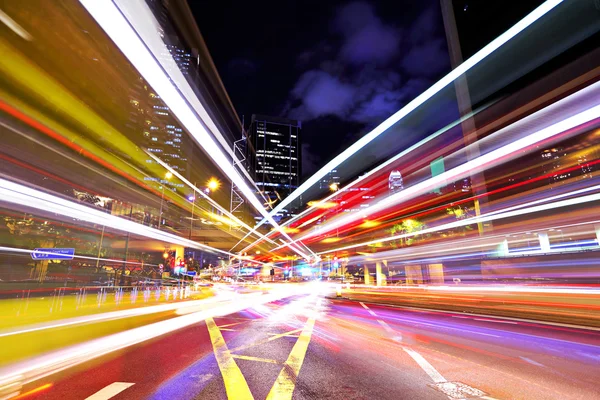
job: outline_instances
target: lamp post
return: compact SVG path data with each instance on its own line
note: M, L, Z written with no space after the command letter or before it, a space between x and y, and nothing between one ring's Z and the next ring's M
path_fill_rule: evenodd
M189 238L191 241L193 229L194 214L195 208L195 199L196 199L195 195L192 195L187 198L191 201L192 201L192 211L190 221L190 229Z
M163 210L164 194L165 184L161 185L162 191L161 197L161 201L159 215L159 220L158 229L160 230L162 223L163 218L162 217ZM166 181L164 183L166 184L171 177L173 176L171 172L166 172L165 177Z

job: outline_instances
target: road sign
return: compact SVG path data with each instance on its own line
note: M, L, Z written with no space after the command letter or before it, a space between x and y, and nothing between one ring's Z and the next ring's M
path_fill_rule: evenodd
M31 258L34 260L71 260L74 258L75 250L74 248L36 248L31 254Z

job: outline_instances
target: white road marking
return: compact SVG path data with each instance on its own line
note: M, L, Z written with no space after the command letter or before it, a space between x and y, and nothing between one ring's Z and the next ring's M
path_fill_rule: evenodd
M119 382L115 382L105 387L99 391L88 397L84 400L107 400L115 396L121 392L127 389L136 383Z
M385 321L378 319L377 322L389 333L395 333L395 332Z
M541 367L544 367L544 365L533 360L529 358L520 356L519 358L520 358L525 361L533 365Z
M434 367L417 352L407 347L403 347L403 350L413 358L417 363L427 374L435 383L442 383L447 381Z
M483 396L485 393L477 389L461 383L450 382L442 376L440 372L436 370L434 366L429 363L420 353L406 346L401 346L404 351L416 362L433 381L436 384L445 384L453 387L461 384L462 391L471 391L479 398L490 400L497 400L487 396ZM388 333L395 334L396 332L384 321L378 318L377 321ZM371 309L361 302L360 303L372 316L377 316ZM457 397L449 395L446 391L442 390L450 399L456 399ZM481 396L477 394L481 392ZM493 334L488 336L494 336Z
M364 308L368 311L370 315L375 316L377 315L368 307L362 302L359 302L362 306Z

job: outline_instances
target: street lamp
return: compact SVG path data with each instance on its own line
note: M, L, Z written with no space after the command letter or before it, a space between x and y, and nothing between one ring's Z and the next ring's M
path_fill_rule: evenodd
M211 191L215 191L219 188L221 184L218 179L217 179L213 177L207 182L207 186Z
M161 200L159 216L159 221L158 228L160 231L160 228L162 224L162 219L164 196L164 194L165 184L161 185L162 191L161 196ZM174 175L170 172L167 172L165 175L165 179L168 181Z
M188 198L188 200L192 202L192 211L190 221L190 227L189 240L191 240L192 236L193 227L195 203L195 199L196 199L195 195L190 195Z

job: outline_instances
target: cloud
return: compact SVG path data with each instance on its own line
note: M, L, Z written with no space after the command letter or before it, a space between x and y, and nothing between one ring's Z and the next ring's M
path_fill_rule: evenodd
M345 36L352 36L357 32L371 25L380 24L380 19L376 16L372 5L362 1L354 1L342 7L337 10L337 15L334 21L334 28Z
M421 45L414 46L407 54L402 61L402 66L407 73L414 76L431 77L435 77L442 72L448 69L449 63L448 52L444 41L440 39L427 42Z
M290 93L287 104L282 115L307 122L332 117L353 123L359 123L366 129L379 124L428 87L439 74L450 67L444 39L438 33L441 16L432 7L423 11L407 29L401 29L385 22L377 15L373 6L367 2L356 1L339 8L332 22L333 31L339 36L319 43L299 56L299 68L307 69L300 76Z
M257 62L248 58L242 57L238 57L229 61L227 65L227 72L236 77L240 77L247 78L247 77L255 74L259 67Z
M439 5L435 7L431 7L420 14L411 27L408 35L408 39L411 43L420 44L429 40L436 35L436 29L440 17L438 11Z
M306 113L310 119L317 118L324 115L335 115L339 117L344 117L347 110L352 103L356 88L350 84L342 82L336 77L324 71L309 71L302 75L292 91L292 96L298 99L302 99L303 113Z
M352 64L374 63L380 65L385 65L396 55L399 49L400 37L399 30L385 24L375 14L372 6L363 2L353 2L341 8L334 24L336 28L344 36L344 42L340 50L340 58Z

